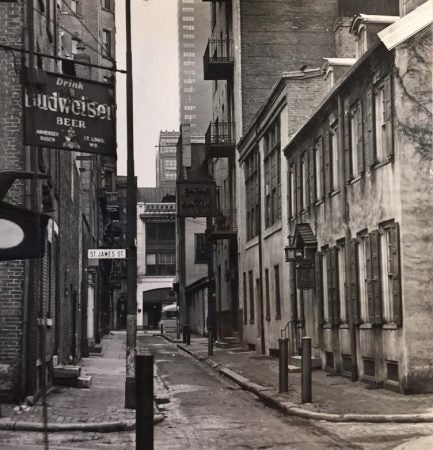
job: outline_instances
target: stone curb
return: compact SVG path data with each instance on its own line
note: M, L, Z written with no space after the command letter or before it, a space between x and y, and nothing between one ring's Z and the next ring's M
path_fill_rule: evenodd
M123 421L104 422L94 423L48 423L46 430L50 432L80 431L108 433L111 432L126 431L135 430L135 420L125 420ZM0 420L0 430L5 431L43 431L44 427L43 423L37 422L11 421L4 421ZM154 425L163 421L165 417L161 414L156 414L154 417Z
M253 393L260 399L271 406L287 414L314 420L323 420L331 422L355 422L378 423L433 423L433 413L384 414L357 414L353 413L343 414L328 413L308 410L295 403L284 401L278 398L278 394L265 387L253 382L231 370L215 362L208 357L204 357L191 350L182 344L177 344L177 347L189 354L199 361L203 361L218 372L233 381L244 389Z

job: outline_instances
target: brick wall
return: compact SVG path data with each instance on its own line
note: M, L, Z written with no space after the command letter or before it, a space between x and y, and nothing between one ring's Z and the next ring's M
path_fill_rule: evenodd
M316 67L320 66L322 57L335 55L335 48L333 26L338 15L338 0L332 0L321 1L317 0L308 2L294 1L290 2L278 0L264 2L255 0L241 0L240 5L242 88L243 131L245 131L275 82L279 79L283 72L297 70L306 65Z

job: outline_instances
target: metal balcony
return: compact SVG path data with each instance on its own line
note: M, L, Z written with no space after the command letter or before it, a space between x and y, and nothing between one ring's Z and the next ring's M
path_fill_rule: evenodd
M232 156L234 153L236 144L235 139L235 123L231 122L211 122L207 130L205 135L206 157L209 158L223 158Z
M232 78L234 66L233 40L221 40L209 39L203 58L204 80L227 80Z
M213 220L213 223L210 229L207 230L207 236L210 241L225 240L237 240L237 234L236 215L237 209L227 209L225 210L219 210Z

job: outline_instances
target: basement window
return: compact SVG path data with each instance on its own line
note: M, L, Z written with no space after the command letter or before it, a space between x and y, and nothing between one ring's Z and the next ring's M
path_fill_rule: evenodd
M325 360L326 368L329 369L334 369L334 356L332 352L325 352Z
M363 358L364 371L364 375L369 377L373 377L373 379L376 375L375 370L375 361L371 358Z
M342 360L342 371L343 375L351 375L352 367L351 355L343 354L342 356L341 354Z
M398 362L394 361L386 361L387 375L387 379L391 381L398 382L399 380L399 373Z

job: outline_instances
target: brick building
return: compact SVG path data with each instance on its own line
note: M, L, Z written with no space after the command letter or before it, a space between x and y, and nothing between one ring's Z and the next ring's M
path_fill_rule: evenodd
M260 345L263 352L276 353L282 330L289 336L292 364L297 362L301 336L312 336L313 363L326 370L407 392L431 392L431 358L422 343L429 333L425 308L429 300L423 293L431 281L426 274L431 263L425 219L431 208L429 172L431 165L432 96L431 79L431 3L427 2L407 16L418 4L406 4L400 20L393 4L388 11L360 10L351 23L343 44L337 31L335 37L343 54L325 55L320 69L287 72L274 87L253 122L238 144L241 168L239 234L246 245L241 252L241 292L245 341L252 347ZM283 246L294 253L288 259L284 259ZM286 158L273 157L275 149ZM415 124L419 124L419 133L413 134ZM407 67L418 67L410 75Z
M88 350L86 331L95 330L94 341L102 325L103 305L97 312L90 328L87 313L87 295L92 289L95 294L95 303L102 305L99 278L105 276L103 267L95 269L95 280L89 282L91 270L87 270L87 248L98 247L104 239L104 230L110 217L105 204L98 200L106 171L105 162L100 158L68 151L23 145L23 76L29 61L28 56L19 49L29 50L29 43L27 23L33 19L35 59L37 68L49 72L81 76L97 80L104 80L100 71L88 70L73 64L74 54L70 37L76 37L79 29L87 26L96 39L82 35L82 43L94 49L95 55L102 51L97 42L101 30L92 28L92 24L85 25L84 16L74 9L80 3L74 1L60 3L50 1L29 3L8 2L0 4L2 66L0 70L0 88L2 101L0 107L0 158L3 170L39 172L47 176L41 181L15 181L5 199L8 203L42 212L50 217L43 237L45 252L43 258L0 262L0 283L2 287L0 294L0 362L2 369L0 376L0 400L13 401L39 395L42 382L43 365L41 356L45 353L48 383L52 382L54 367L58 364L76 363ZM97 59L82 51L82 61L99 64ZM71 59L57 60L43 55L54 55ZM108 163L111 172L115 172L115 160ZM114 28L114 18L111 12L111 23ZM73 26L71 16L78 22ZM95 2L93 9L101 8Z

